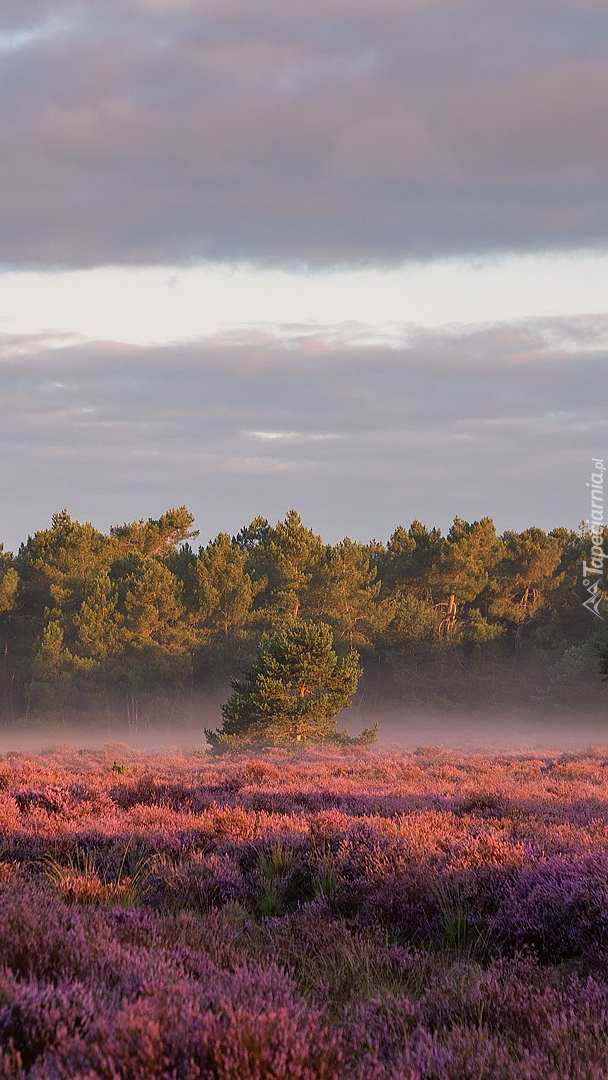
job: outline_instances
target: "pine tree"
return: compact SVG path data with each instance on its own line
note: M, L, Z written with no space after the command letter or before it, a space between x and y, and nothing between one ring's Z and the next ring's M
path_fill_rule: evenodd
M4 551L3 543L0 543L0 710L7 716L14 717L14 691L16 687L17 664L19 647L19 637L15 630L13 614L17 606L19 586L19 576L12 564L13 560L11 553Z
M35 712L43 714L53 714L65 718L66 711L78 706L78 688L74 680L74 659L64 640L64 634L58 609L48 611L48 618L33 658L31 670L31 680L27 691L29 703Z
M381 608L378 602L381 584L377 577L377 568L371 565L369 552L365 546L354 542L347 537L341 543L327 547L320 572L319 593L319 615L330 623L339 639L352 649L355 644L359 646L369 645L374 635L389 619L391 614L387 607Z
M167 554L175 550L179 544L198 535L198 531L191 528L195 519L186 507L168 510L158 519L143 519L111 528L111 533L116 558L123 557L135 554L144 559Z
M111 561L111 547L109 539L88 523L73 521L65 510L52 515L52 528L37 532L22 545L15 559L15 564L21 580L22 604L26 618L38 621L38 632L47 608L59 608L63 614L76 612L88 592L90 583Z
M489 571L503 558L505 550L503 541L497 537L492 519L486 517L477 522L469 523L457 517L454 521L438 558L429 570L428 581L439 601L439 607L443 615L439 630L441 639L448 643L452 637L459 617L459 609L462 604L474 601L487 586L490 579ZM478 611L477 621L480 631L483 622L486 636L492 636L491 627Z
M89 594L82 604L78 613L74 618L74 623L77 633L77 645L79 653L100 662L120 652L119 638L120 628L117 611L117 593L107 571L103 571L93 582Z
M548 594L560 584L561 576L555 574L560 562L560 544L558 538L548 535L539 528L533 527L520 533L506 531L503 536L505 547L505 557L497 566L488 590L490 601L489 612L515 625L520 625L531 619L546 603Z
M242 636L249 623L253 598L261 586L254 586L250 576L246 571L247 555L243 548L233 542L228 534L221 533L206 548L200 548L195 570L196 589L198 602L195 614L197 624L204 638L219 636L226 638Z
M419 520L414 520L407 531L403 526L399 526L392 534L386 549L379 551L376 560L385 591L400 593L404 586L428 592L428 576L430 568L440 556L445 546L445 541L439 529L433 528L430 532Z
M126 592L122 606L123 623L121 629L123 649L116 671L115 681L125 692L129 725L136 728L141 718L141 704L144 697L151 705L156 695L174 695L189 677L191 670L191 643L190 629L180 595L180 585L174 574L155 557L143 562L121 583Z
M194 676L208 685L221 682L223 686L232 671L249 656L253 599L264 586L260 581L254 583L247 570L248 552L226 533L220 533L206 548L200 548L193 567L193 585L190 617L196 646L194 657Z
M0 614L11 611L16 606L17 593L19 582L18 573L11 564L12 556L8 553L4 553L3 546L0 542Z
M284 521L271 528L263 518L256 518L247 529L242 530L235 542L248 552L247 570L253 581L258 585L257 618L261 625L269 628L315 617L318 607L319 570L325 549L321 538L304 526L298 513L290 509Z
M349 706L361 673L357 654L353 652L343 659L339 659L333 649L332 631L327 625L299 621L262 639L252 665L245 673L245 680L231 682L234 692L222 709L223 727L218 733L206 732L208 741L220 750L259 744L297 744L319 741L350 742L346 733L336 731L335 718L340 710ZM373 741L374 731L364 731L357 741L364 742Z

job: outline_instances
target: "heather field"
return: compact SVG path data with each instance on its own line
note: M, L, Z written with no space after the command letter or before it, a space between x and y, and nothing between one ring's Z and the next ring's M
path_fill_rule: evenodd
M195 750L143 752L112 742L99 750L58 746L36 753L14 751L0 754L0 1077L15 1080L436 1080L606 1080L608 1069L608 750L463 752L441 748L269 751L253 759L236 755L215 759Z

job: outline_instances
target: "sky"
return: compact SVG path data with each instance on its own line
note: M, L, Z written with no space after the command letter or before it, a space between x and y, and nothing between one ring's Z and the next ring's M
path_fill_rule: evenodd
M0 332L0 539L10 551L62 509L103 529L187 504L205 543L221 531L235 533L259 513L275 522L293 507L325 541L385 539L415 518L447 530L453 518L493 517L499 529L576 527L588 513L590 459L608 456L608 112L608 0L255 0L3 0L0 9Z

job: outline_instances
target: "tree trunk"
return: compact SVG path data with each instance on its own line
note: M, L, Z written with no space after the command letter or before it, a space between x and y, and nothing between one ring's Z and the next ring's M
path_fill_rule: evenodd
M445 614L440 627L440 636L445 641L449 641L456 622L456 615L457 607L454 593L449 596L445 609Z

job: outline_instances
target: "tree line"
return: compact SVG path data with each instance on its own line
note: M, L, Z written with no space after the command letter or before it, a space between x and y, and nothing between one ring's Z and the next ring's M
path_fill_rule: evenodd
M122 713L131 725L187 707L200 693L227 683L253 654L263 634L305 621L330 626L339 655L359 652L364 672L360 693L369 702L442 703L509 702L531 698L565 700L599 692L601 684L595 647L604 624L582 607L581 567L592 546L589 532L557 528L548 533L536 527L497 534L491 517L470 523L457 517L447 534L418 522L396 528L388 541L324 543L294 510L274 525L259 516L233 537L223 532L205 546L195 547L194 516L183 507L166 511L160 518L124 523L102 534L93 525L72 520L67 510L53 515L51 527L35 533L13 555L0 547L0 709L5 721L55 716L76 718L94 712Z

